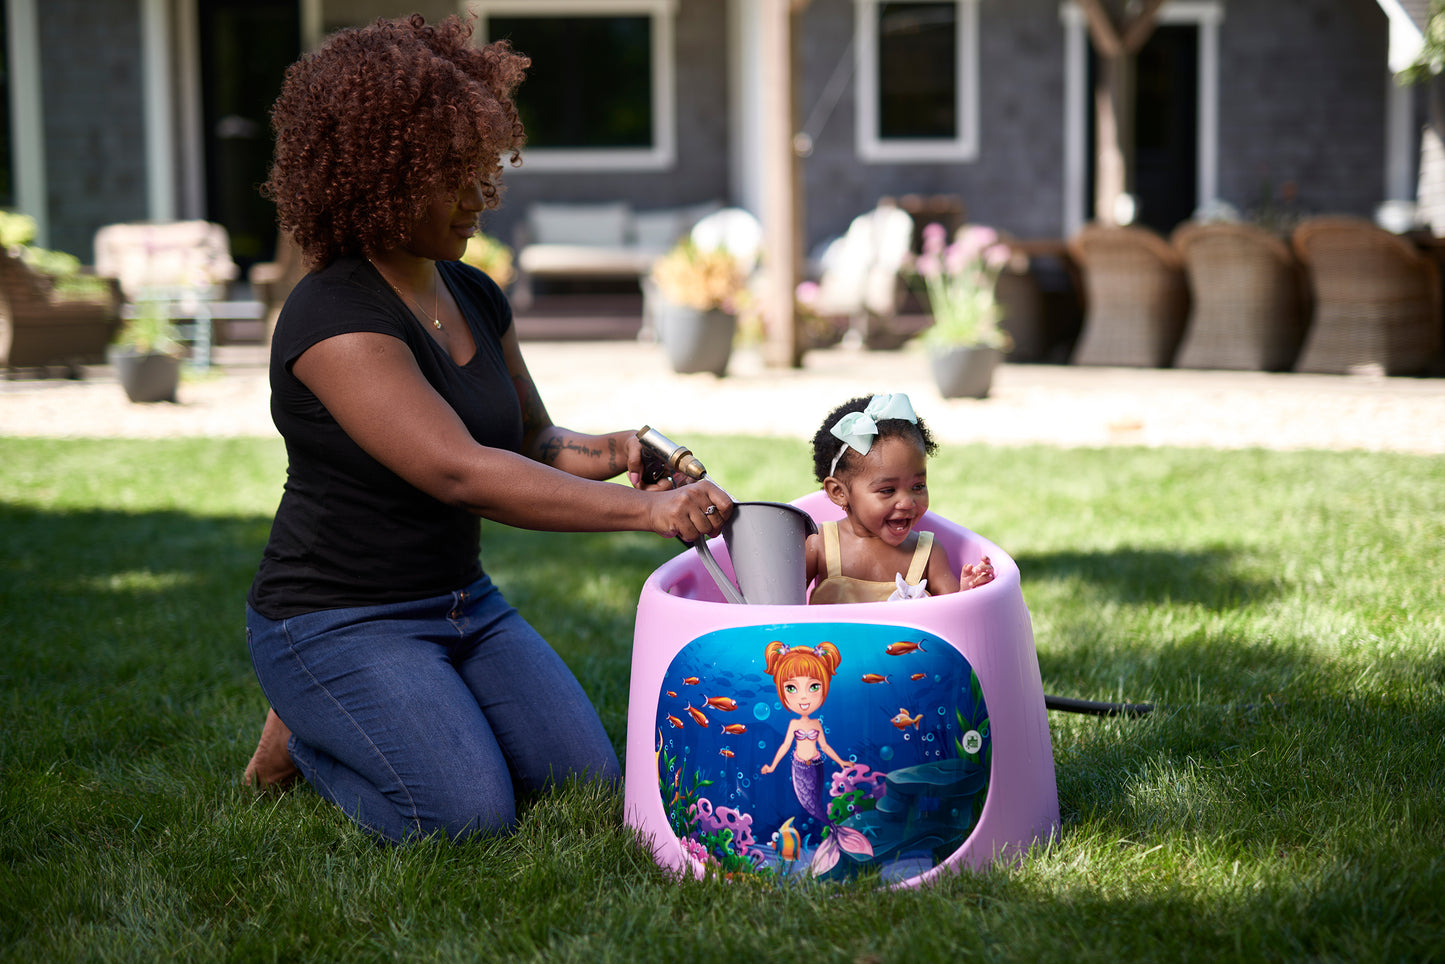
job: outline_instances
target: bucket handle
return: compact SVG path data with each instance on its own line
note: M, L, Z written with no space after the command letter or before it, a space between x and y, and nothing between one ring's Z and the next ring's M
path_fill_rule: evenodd
M747 604L739 586L734 585L721 568L706 545L707 537L699 537L693 545L704 565L728 602L736 604Z

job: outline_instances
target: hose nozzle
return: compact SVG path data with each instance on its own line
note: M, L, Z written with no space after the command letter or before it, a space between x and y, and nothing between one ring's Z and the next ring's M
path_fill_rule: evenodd
M657 477L661 478L665 473L680 472L695 480L700 480L706 475L707 471L703 464L685 447L672 441L657 431L645 425L635 434L646 450L650 450L662 460L663 466Z

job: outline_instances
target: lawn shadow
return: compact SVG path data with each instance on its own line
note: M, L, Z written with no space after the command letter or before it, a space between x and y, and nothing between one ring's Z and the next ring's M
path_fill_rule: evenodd
M1113 600L1124 604L1159 603L1191 603L1215 610L1235 607L1246 601L1256 601L1278 593L1277 582L1246 577L1233 570L1234 553L1224 550L1169 551L1156 549L1119 548L1105 551L1064 551L1022 554L1014 557L1020 569L1026 597L1031 584L1053 581L1065 581L1083 584Z

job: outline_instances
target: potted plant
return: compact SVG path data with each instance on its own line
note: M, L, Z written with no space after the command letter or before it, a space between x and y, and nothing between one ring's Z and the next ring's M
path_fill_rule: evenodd
M136 302L134 315L126 320L108 352L109 359L128 398L133 402L175 401L180 374L181 347L176 326L169 316L164 303L149 299Z
M654 263L649 277L659 296L656 311L656 325L673 369L679 373L709 372L723 376L731 355L738 314L746 298L746 277L737 258L724 248L700 248L690 239L685 239Z
M986 397L990 389L994 370L1011 345L1010 335L1001 325L1004 313L996 292L999 276L1011 253L991 228L966 225L949 244L944 226L932 222L923 228L922 251L911 267L921 285L934 322L915 338L927 351L937 387L944 397Z
M479 231L470 238L461 260L465 263L482 271L504 290L510 285L515 276L513 261L513 254L510 248L500 241Z

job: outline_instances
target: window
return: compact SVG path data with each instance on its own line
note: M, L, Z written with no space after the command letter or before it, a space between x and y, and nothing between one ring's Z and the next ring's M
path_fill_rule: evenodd
M928 162L973 160L978 150L978 91L977 0L920 0L916 2L892 2L888 0L855 0L857 149L862 160L873 162Z
M528 136L521 173L530 170L660 169L670 167L675 160L673 41L673 0L484 0L467 4L479 13L479 40L508 39L518 51L532 58L532 67L516 96Z

